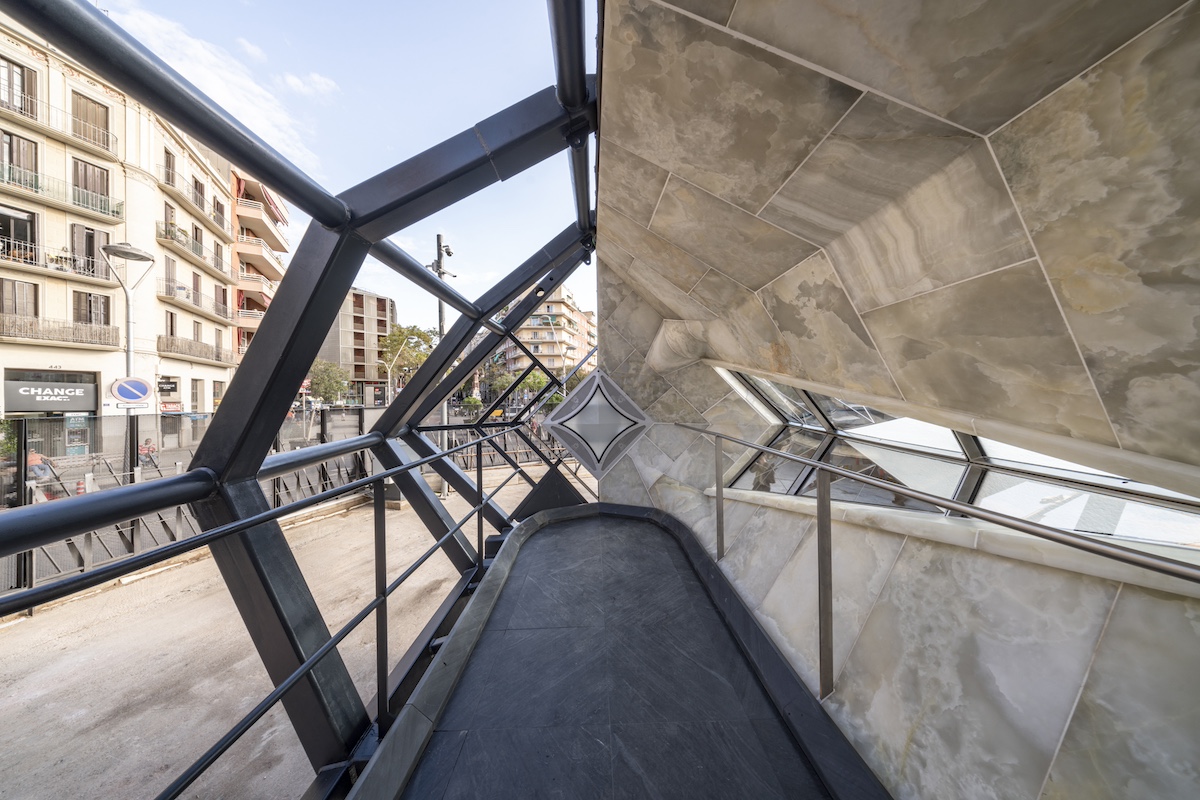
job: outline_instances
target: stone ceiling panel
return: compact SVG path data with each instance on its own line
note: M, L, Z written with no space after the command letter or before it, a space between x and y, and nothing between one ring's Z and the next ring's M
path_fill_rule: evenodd
M935 0L857 0L835 3L819 0L739 0L728 27L981 133L990 133L1178 7L1178 0L982 0L967 4Z
M1035 254L986 142L914 111L868 94L862 99L765 208L761 216L826 248L856 307L862 312L1031 258Z
M1124 448L1200 465L1200 286L1200 109L1200 6L1192 5L1028 112L994 136L994 146L1071 327L1079 343Z
M780 330L785 344L796 362L802 364L808 380L882 396L899 396L885 365L824 254L819 252L758 292L766 309Z
M711 270L690 294L717 314L717 319L706 325L709 350L715 358L736 363L759 364L764 368L784 372L790 371L794 365L778 329L757 295L715 270Z
M598 239L608 241L629 253L684 292L690 291L709 270L709 266L696 258L601 202L597 207ZM607 190L602 199L607 199Z
M720 30L646 0L607 3L605 7L603 137L707 190L752 212L757 212L842 116L860 92Z
M605 198L612 207L640 225L648 227L668 176L667 171L611 142L603 142L599 145L600 155L598 159L599 181L606 189Z
M1035 429L1112 445L1117 442L1039 264L1028 262L865 313L864 320L907 401L974 414Z
M759 289L816 252L815 246L672 175L668 181L650 227L652 231L753 291Z

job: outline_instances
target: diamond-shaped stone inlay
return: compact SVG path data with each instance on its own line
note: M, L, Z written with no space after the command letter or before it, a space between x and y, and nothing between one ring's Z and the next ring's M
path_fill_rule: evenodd
M547 419L544 425L582 465L598 478L626 452L647 427L648 419L642 410L601 370L594 370Z

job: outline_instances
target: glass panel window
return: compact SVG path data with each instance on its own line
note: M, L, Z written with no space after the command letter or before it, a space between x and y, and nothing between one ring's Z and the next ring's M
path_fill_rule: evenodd
M0 282L0 313L24 317L37 317L37 302L38 288L36 284L19 280L3 279Z
M917 490L946 497L953 497L966 468L965 464L920 455L891 448L838 439L826 460L831 465L895 483ZM930 504L904 497L888 490L874 487L846 478L834 476L831 482L831 499L941 513L942 509ZM809 477L801 494L807 496L816 496L816 477Z
M817 418L808 408L799 391L793 387L773 382L759 377L743 376L781 415L783 419L799 424L818 428L823 427Z
M807 466L769 453L761 453L735 481L730 488L787 493ZM794 428L785 430L770 446L775 449L806 458L813 458L824 438L821 434Z
M912 446L940 451L960 457L965 457L954 434L950 429L909 418L900 417L872 424L863 425L853 429L853 436L874 439L879 441Z
M865 426L874 425L894 419L892 416L864 405L816 394L812 395L819 408L838 430L849 431Z
M994 471L984 476L975 505L1056 528L1090 534L1111 535L1127 538L1195 547L1200 546L1200 515L1193 514L1076 488L1032 480L1023 476Z

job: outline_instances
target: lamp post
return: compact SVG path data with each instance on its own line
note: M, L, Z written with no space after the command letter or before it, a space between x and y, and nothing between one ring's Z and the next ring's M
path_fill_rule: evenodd
M385 363L382 359L377 359L377 363L385 366L388 384L387 382L386 402L389 406L394 398L394 383L392 377L392 371L398 359L403 353L406 347L413 344L418 341L418 337L410 336L401 345L397 352L392 358L390 363Z
M438 234L436 240L437 247L435 261L429 268L442 280L447 274L451 277L458 277L453 273L444 270L444 256L453 257L453 252L449 245L444 244L442 234ZM448 424L448 402L445 398L441 404L441 424L444 428L440 433L439 440L440 448L445 451L448 433L444 429ZM439 298L438 303L438 324L439 344L444 337L445 331L445 303ZM448 494L447 482L443 480L441 497L446 498Z
M126 242L103 245L98 249L109 272L116 279L123 289L125 297L125 316L126 330L125 353L125 369L126 377L132 377L134 372L133 307L133 292L152 270L154 259L153 255L137 248ZM137 434L132 423L132 408L126 407L126 447L124 471L132 476L134 464L134 455L138 450ZM126 261L148 262L148 266L142 274L131 284L116 271L111 262L111 258L120 258Z

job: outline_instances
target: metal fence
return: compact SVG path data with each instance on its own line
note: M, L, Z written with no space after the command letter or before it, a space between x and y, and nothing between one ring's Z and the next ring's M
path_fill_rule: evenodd
M169 414L161 415L36 418L0 420L0 510L25 505L51 502L65 497L160 479L183 472L193 457L194 450L209 426L210 414ZM186 506L180 506L93 530L82 535L0 559L0 593L32 587L195 535L201 530ZM345 485L374 473L379 467L367 454L360 452L331 459L261 482L274 508ZM281 452L357 436L367 431L383 409L335 408L298 413L281 427L274 452ZM27 464L23 483L16 465Z

